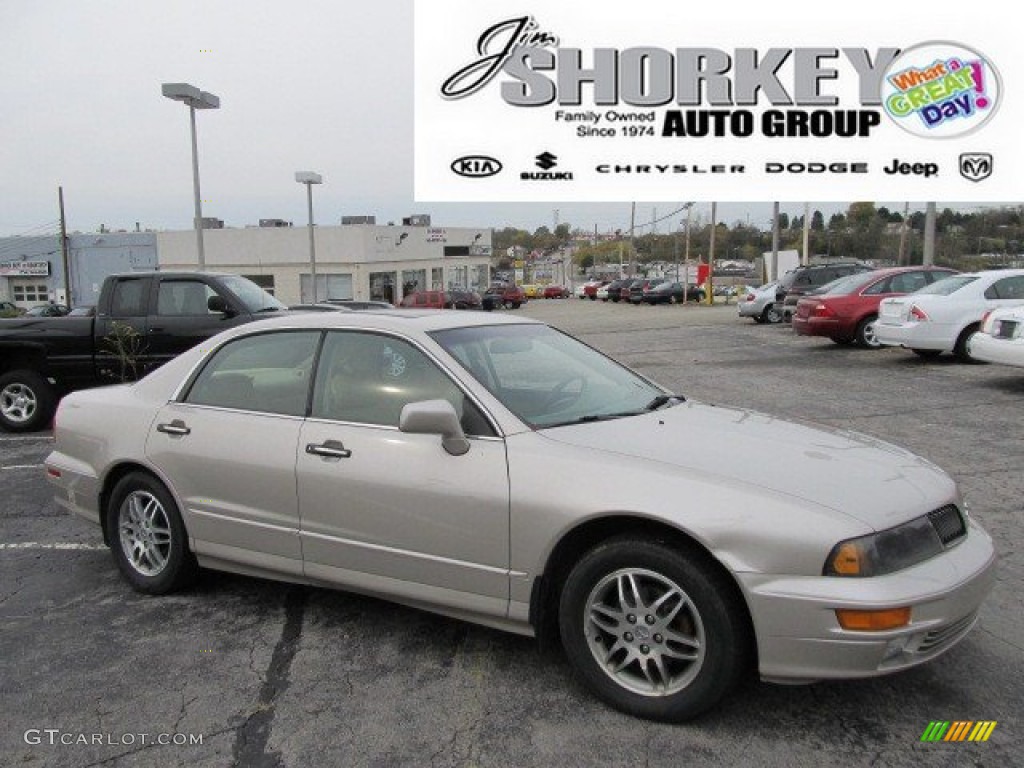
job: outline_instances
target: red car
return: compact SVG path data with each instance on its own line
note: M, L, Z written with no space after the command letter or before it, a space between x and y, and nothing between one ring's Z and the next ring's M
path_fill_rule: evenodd
M597 280L593 281L590 281L585 284L583 290L584 297L592 300L596 300L597 290L605 285L609 284L612 281L604 280Z
M884 298L911 293L949 275L956 274L955 270L940 267L916 266L881 269L849 275L825 286L816 295L806 295L799 300L791 324L798 335L828 337L838 344L856 343L866 348L874 349L881 346L875 337L874 328L880 301Z
M549 285L544 288L543 295L544 299L553 298L566 298L570 295L568 289L561 286Z

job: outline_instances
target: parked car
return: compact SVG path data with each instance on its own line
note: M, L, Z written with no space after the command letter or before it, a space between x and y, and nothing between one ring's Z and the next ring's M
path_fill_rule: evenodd
M73 307L68 314L68 317L91 317L95 316L96 306L87 306L86 305Z
M593 280L595 281L590 281L584 284L583 289L584 296L582 297L592 300L596 300L597 296L596 295L598 289L612 281L604 280Z
M134 385L77 392L62 400L45 469L58 506L97 524L125 581L142 593L163 594L187 587L203 567L357 591L514 632L560 639L576 675L601 699L631 715L665 721L685 721L713 707L751 672L775 681L871 677L923 664L954 647L972 628L996 575L993 541L966 511L956 481L929 461L869 437L686 400L554 328L530 320L465 313L345 313L316 312L236 327L187 352ZM173 613L181 606L170 600L160 610Z
M537 284L526 284L521 287L525 296L529 299L543 298L544 292L544 286Z
M623 297L623 290L627 291L628 297L628 286L632 283L632 278L622 278L611 282L606 286L607 292L607 300L614 302L619 302Z
M879 304L885 298L911 293L957 272L948 268L924 266L883 269L851 275L829 284L828 288L803 297L799 301L791 324L798 335L827 337L840 344L856 343L866 348L878 349L881 345L874 336Z
M802 265L788 272L779 279L776 299L773 306L781 311L781 319L788 322L795 312L797 303L801 297L843 277L864 272L874 271L874 267L867 263L855 261L807 265Z
M606 283L598 288L595 295L596 299L606 302L609 300L609 287L612 283Z
M778 304L778 293L779 285L777 281L773 281L762 286L748 288L743 300L738 302L738 315L742 318L751 318L757 323L778 323L782 321L783 316L781 308Z
M563 286L555 285L549 285L544 288L543 298L548 299L555 299L568 298L570 295L569 289Z
M1024 306L991 311L984 316L978 333L974 334L968 341L968 354L974 360L1024 368Z
M404 296L398 306L402 308L431 309L448 309L453 308L453 303L449 295L444 291L415 291Z
M4 300L5 301L0 301L0 317L16 317L24 314L25 310L12 302Z
M49 303L31 307L24 314L25 317L63 317L68 315L71 311L69 307L63 304Z
M969 350L971 337L978 332L984 314L991 310L1024 305L1024 268L959 274L948 277L907 296L882 300L879 306L879 317L875 327L876 338L883 345L908 348L923 358L951 352L964 363L972 360Z
M628 301L636 306L643 303L645 292L656 286L665 282L665 278L646 278L633 281L630 286L628 296Z
M251 281L238 275L209 272L134 272L107 276L101 289L95 317L22 317L0 321L0 428L16 432L40 429L49 423L61 394L76 389L130 380L143 375L204 340L229 327L266 317L268 313L285 310L286 306Z
M489 311L503 307L507 309L517 309L528 300L524 292L520 287L513 284L497 284L491 286L482 297L482 309Z
M655 285L643 292L642 299L645 303L652 304L670 303L675 304L685 301L700 302L706 297L703 288L693 284L685 286L682 282L670 282L666 281Z

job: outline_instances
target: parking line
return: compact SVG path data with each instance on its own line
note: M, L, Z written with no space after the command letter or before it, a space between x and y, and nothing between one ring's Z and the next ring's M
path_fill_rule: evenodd
M52 441L54 436L6 436L4 437L0 437L0 442L29 441Z
M0 467L0 470L32 469L35 469L44 467L44 464L28 464L24 465L12 465Z
M102 544L62 542L48 544L39 542L23 542L19 543L0 543L0 551L5 550L104 550L108 547Z

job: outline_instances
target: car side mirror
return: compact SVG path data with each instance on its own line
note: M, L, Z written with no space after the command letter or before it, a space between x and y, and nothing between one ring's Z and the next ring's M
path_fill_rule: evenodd
M399 431L412 434L440 434L442 438L442 446L450 455L459 456L469 452L470 444L463 431L458 415L451 403L446 400L439 399L410 403L404 406L399 419Z
M207 302L208 310L212 312L222 313L228 316L231 316L235 314L231 309L224 298L219 295L213 295L209 297Z

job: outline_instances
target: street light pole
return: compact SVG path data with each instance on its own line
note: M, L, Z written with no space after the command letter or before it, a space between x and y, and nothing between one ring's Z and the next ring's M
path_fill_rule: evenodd
M323 184L323 177L318 173L308 172L295 172L295 178L296 182L303 184L307 187L308 219L308 223L312 292L312 303L317 303L318 297L315 244L313 211L312 194L312 184Z
M194 226L196 231L198 271L205 271L205 256L203 236L201 196L200 189L197 138L195 115L195 109L220 109L220 98L186 83L163 83L162 94L167 98L185 103L189 107L190 119L194 201Z

